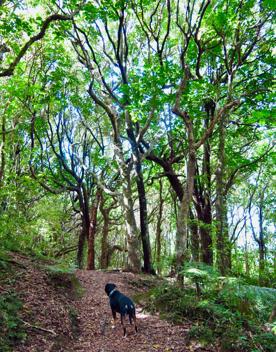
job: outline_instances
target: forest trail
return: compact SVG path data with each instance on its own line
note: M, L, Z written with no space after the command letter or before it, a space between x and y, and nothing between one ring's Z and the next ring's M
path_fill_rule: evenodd
M13 352L165 352L215 352L214 346L204 347L196 341L189 341L188 332L192 326L190 322L180 325L174 325L160 319L158 315L152 315L144 311L142 306L136 305L138 331L136 335L133 326L127 323L127 337L123 339L123 333L119 318L114 329L109 301L104 289L106 283L110 282L115 283L120 291L135 300L135 295L147 291L153 278L122 272L110 272L77 270L76 275L78 279L77 286L81 294L76 296L72 284L72 279L76 281L74 274L63 274L55 269L52 262L44 262L16 253L11 253L9 258L14 270L10 272L7 280L1 282L1 292L14 292L22 301L22 308L20 312L20 319L26 332L26 339L14 345Z
M151 315L143 311L141 307L137 306L137 321L139 332L135 334L133 326L127 325L127 337L123 338L122 330L119 318L114 329L112 329L112 320L111 311L109 305L109 300L104 290L105 284L109 282L115 283L121 292L131 297L133 296L134 291L129 282L135 280L136 275L129 273L90 271L84 271L78 270L77 276L86 291L82 298L76 303L76 307L79 313L79 326L81 333L79 337L72 346L74 351L83 352L168 352L175 351L179 352L194 351L213 351L213 349L203 348L200 345L188 343L187 338L187 333L191 326L190 324L184 325L173 325L159 318L158 315Z

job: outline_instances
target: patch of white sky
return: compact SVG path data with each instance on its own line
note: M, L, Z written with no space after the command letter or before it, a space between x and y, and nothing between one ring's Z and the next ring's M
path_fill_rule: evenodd
M246 200L248 203L248 199L240 199L240 201L235 202L235 204L228 212L228 216L229 232L231 236L237 223L238 225L236 229L236 235L241 231L237 239L237 245L240 247L257 248L257 244L253 236L250 220L248 212L248 204L243 204ZM258 238L260 231L259 217L260 213L259 208L253 204L251 214L252 225ZM275 235L276 228L275 227L275 223L269 221L268 219L264 218L263 221L263 226L265 230L265 235L271 236ZM256 177L256 173L249 178L250 179L244 181L248 190L247 195L248 198L251 195L248 193L253 191L253 187L255 187L257 182ZM272 241L271 247L275 246L275 240L274 243ZM240 192L238 188L234 193ZM246 193L245 188L242 192ZM240 196L236 195L236 197Z
M41 16L45 14L45 7L44 7L40 4L36 4L35 7L33 1L25 1L21 6L16 8L15 11L15 13L19 15L23 15L28 18L35 17L39 15Z

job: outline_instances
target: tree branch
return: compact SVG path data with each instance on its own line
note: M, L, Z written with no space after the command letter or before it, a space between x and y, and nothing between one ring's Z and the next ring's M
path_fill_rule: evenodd
M34 36L29 39L21 49L17 56L9 66L1 71L0 73L0 77L5 77L13 75L14 70L33 43L40 40L45 36L46 32L46 31L51 23L57 21L65 21L72 20L74 16L77 12L75 12L71 15L67 15L55 14L51 15L45 19L42 25L40 32Z

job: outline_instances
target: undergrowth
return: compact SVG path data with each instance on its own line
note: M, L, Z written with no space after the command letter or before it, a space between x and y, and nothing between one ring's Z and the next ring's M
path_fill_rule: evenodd
M7 261L9 258L7 254L3 252L0 252L0 352L7 352L12 351L13 347L17 344L22 341L26 338L26 334L23 323L19 316L22 306L22 302L15 293L10 291L6 291L4 287L1 286L8 282L12 283L15 274L11 264Z
M186 320L193 321L193 326L189 332L189 338L197 340L204 345L215 343L220 346L220 351L227 352L237 351L252 352L262 351L272 352L276 351L276 337L273 323L268 324L269 315L276 301L276 290L272 289L249 285L235 278L220 278L212 268L205 266L190 268L184 268L185 282L184 288L179 287L176 283L165 283L148 291L146 294L139 295L135 298L144 304L146 309L152 312L158 311L161 317L176 323L182 323Z
M0 352L11 352L15 346L23 342L27 338L26 327L20 317L23 304L16 292L10 289L17 281L22 279L20 274L17 269L16 261L13 261L8 252L4 251L0 251ZM75 274L75 268L69 268L59 263L55 264L48 264L53 262L48 260L32 259L33 264L37 266L42 272L46 273L48 284L52 289L56 290L62 295L67 297L68 303L65 308L66 308L71 324L73 336L77 337L79 333L78 316L77 312L69 302L80 297L85 292Z
M26 337L26 333L23 324L18 315L22 307L22 303L19 299L15 293L5 293L0 295L0 351L5 352L11 351L13 346L14 346L20 342Z

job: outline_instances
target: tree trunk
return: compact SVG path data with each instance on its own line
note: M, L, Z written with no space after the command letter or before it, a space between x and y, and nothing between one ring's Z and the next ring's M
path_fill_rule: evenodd
M211 231L212 218L211 201L211 168L210 164L211 154L211 149L209 139L204 142L203 149L202 181L200 181L200 178L196 178L195 183L195 192L196 201L195 206L197 214L199 220L199 227L201 247L201 261L209 265L213 265L213 253ZM204 120L204 129L207 130L210 124L210 116L214 119L214 110L210 111L210 109L206 107L206 112L207 116ZM199 176L199 171L197 168L197 176Z
M95 239L97 224L97 215L101 194L99 188L96 193L95 199L93 204L91 208L90 221L89 231L88 238L87 246L88 246L87 268L87 270L95 270Z
M107 269L108 267L108 253L109 249L108 242L109 224L109 219L105 217L104 216L104 221L102 233L101 248L101 254L100 265L101 269Z
M139 201L140 223L140 234L142 243L143 253L143 260L144 264L143 271L146 273L153 273L153 270L151 256L151 249L150 244L148 224L147 201L145 188L143 176L141 158L139 149L136 141L136 137L133 130L133 124L131 120L131 117L127 111L126 111L125 115L127 128L126 127L128 137L132 150L134 162L136 177L136 182L138 194Z
M189 228L190 226L191 240L191 244L192 260L196 262L199 262L199 249L200 251L199 244L199 238L198 225L193 213L191 209L190 210L190 223Z
M207 180L204 183L204 190L202 196L203 202L202 206L203 210L201 220L204 225L200 227L201 244L202 252L202 261L209 265L213 265L213 251L212 244L211 227L212 221L211 198L211 162L210 164L211 156L211 148L208 137L204 144L203 172L204 178ZM207 116L204 122L205 129L209 129L210 119L210 114L213 120L214 118L214 112L207 110Z
M136 179L139 200L140 218L140 231L142 243L143 250L144 270L142 270L146 273L153 273L152 263L151 258L151 250L150 243L148 226L147 203L146 195L143 178L143 175L141 171L141 165L135 169L140 169L138 170L140 171L137 170L137 181Z
M80 232L78 241L77 256L77 266L80 270L83 266L83 255L85 240L87 236L85 231L83 227Z
M78 246L77 257L77 262L78 268L82 268L83 266L83 254L84 250L85 240L88 240L89 236L90 222L89 205L88 198L85 186L83 184L82 187L78 189L77 193L78 197L79 205L81 213L82 227L82 229L79 236Z
M121 176L122 182L122 205L125 217L126 231L127 235L127 239L128 261L126 269L135 272L141 272L141 266L139 257L138 253L139 249L139 234L136 222L134 211L134 203L132 195L131 180L130 178L131 164L126 165L124 158L122 145L119 139L114 138L115 144L115 154L119 168Z
M108 239L110 220L109 215L112 209L112 207L110 207L104 208L104 204L103 197L100 206L100 210L102 214L103 218L103 225L101 243L101 252L100 265L101 269L107 269L109 264L109 248Z
M204 209L203 211L202 218L199 219L204 223L202 224L201 222L200 229L201 250L202 254L202 262L212 266L213 262L213 254L212 245L211 228L212 220L211 209L212 208L207 205Z
M248 247L247 234L246 219L245 220L245 230L244 234L245 238L245 244L244 248L245 252L244 258L245 256L245 271L247 276L251 275L250 274L249 258L248 255Z
M5 166L6 162L5 153L6 135L6 116L5 112L2 116L2 140L0 146L0 155L1 159L0 166L0 184L1 186L4 178Z
M156 229L156 260L157 272L160 276L161 272L161 243L162 227L161 229L162 224L163 210L164 200L162 196L163 190L163 185L161 179L159 181L159 205L157 222Z
M265 264L265 245L264 238L263 219L263 208L264 196L264 192L262 192L259 197L260 201L259 210L259 229L260 229L258 245L259 245L259 281L260 285L264 284Z
M127 233L127 242L128 258L128 262L127 269L134 272L141 272L141 267L140 260L138 254L139 247L138 232L134 211L134 203L132 197L131 184L130 175L126 173L123 185L123 208L125 215L125 221Z
M218 164L216 172L216 201L215 205L216 211L216 219L217 227L216 225L217 233L217 255L218 267L222 275L226 275L230 271L231 267L231 245L229 239L228 231L227 210L227 205L226 198L224 194L225 186L224 180L225 168L225 131L224 122L225 118L222 117L219 124L219 139L218 160Z
M196 166L196 153L193 144L192 125L191 127L191 123L188 127L189 150L188 155L187 173L187 177L184 194L181 202L179 208L177 221L176 242L176 261L177 271L180 271L183 267L184 262L187 258L187 248L188 230L189 212L194 186L194 181ZM182 281L182 276L180 273L179 277L179 281Z
M140 261L138 255L139 245L138 234L138 230L134 214L134 206L132 198L128 197L129 193L129 189L124 189L123 201L125 213L125 219L127 234L127 240L128 260L127 269L131 271L136 273L141 271L141 266Z
M259 282L261 286L264 282L265 263L265 247L263 243L260 243L259 246Z

